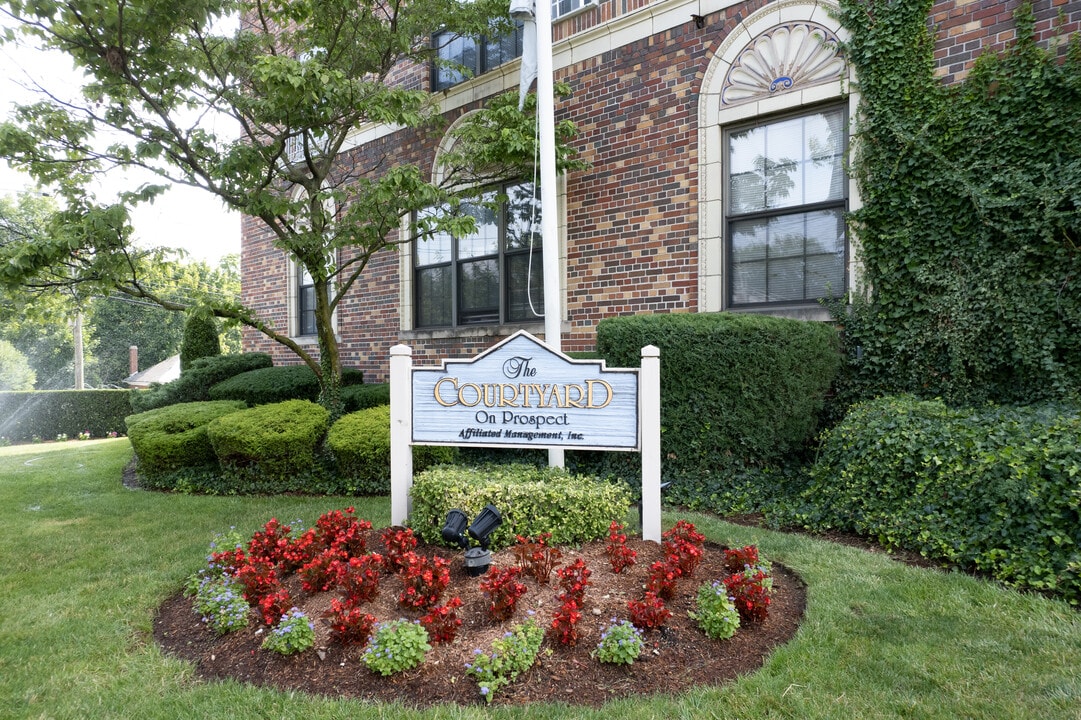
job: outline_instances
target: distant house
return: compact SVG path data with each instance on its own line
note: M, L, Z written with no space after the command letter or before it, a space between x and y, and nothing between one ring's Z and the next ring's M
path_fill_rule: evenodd
M180 355L176 354L142 371L136 372L125 378L124 383L129 387L137 389L145 389L150 387L154 384L164 384L180 378Z
M409 343L420 361L473 354L522 328L543 337L543 312L561 313L563 350L592 350L597 322L608 316L650 313L734 311L823 320L819 297L843 294L859 278L858 247L846 232L845 213L861 204L857 189L846 173L846 156L857 118L858 85L836 41L846 39L830 0L553 0L555 79L569 83L573 95L556 103L557 116L574 121L581 132L575 144L592 168L563 177L558 188L560 296L543 298L539 230L531 184L512 177L492 189L508 196L501 215L485 218L472 238L437 237L376 256L335 315L344 365L361 368L370 381L386 380L389 347ZM432 37L435 52L473 68L474 76L416 65L394 75L402 84L436 90L448 131L492 96L517 88L521 34L504 38ZM267 321L315 352L311 282L261 225L249 219L243 225L241 260L243 302ZM1021 0L938 0L927 20L936 33L935 64L943 83L960 82L983 49L1002 50L1014 37L1013 15ZM433 169L446 137L427 142L394 127L358 127L354 145L342 153L341 162L361 167L367 158L394 158ZM1034 0L1037 29L1045 42L1061 12L1066 33L1081 27L1081 10L1076 2ZM246 328L243 349L272 353L277 364L297 361L285 348Z

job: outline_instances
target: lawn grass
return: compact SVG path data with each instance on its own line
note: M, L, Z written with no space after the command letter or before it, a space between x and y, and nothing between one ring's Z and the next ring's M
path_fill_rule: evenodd
M731 525L704 515L684 514L712 540L731 545L757 543L765 556L799 571L809 587L807 616L795 640L774 652L761 671L722 688L700 688L679 696L615 702L597 711L554 705L515 708L443 707L425 711L276 692L229 682L208 684L195 680L190 665L162 655L150 637L154 609L199 567L212 535L234 526L247 535L272 517L311 525L321 512L352 504L378 527L390 521L387 499L271 497L263 498L172 496L123 488L119 475L131 452L126 439L0 447L0 718L305 718L685 718L1081 718L1081 615L1060 602L1019 594L962 574L907 567L878 554L799 536Z

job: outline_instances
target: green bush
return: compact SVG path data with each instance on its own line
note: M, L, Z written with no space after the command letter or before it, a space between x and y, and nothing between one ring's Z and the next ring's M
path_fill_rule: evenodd
M221 352L220 342L217 324L213 316L203 312L196 312L189 315L185 321L183 337L180 350L180 363L182 372L190 367L193 361L200 358L219 356Z
M25 442L37 438L49 440L63 434L72 439L85 432L98 439L112 432L124 433L124 417L130 413L130 390L63 390L50 391L0 392L0 435L13 442Z
M384 495L390 493L390 417L389 406L385 405L363 410L344 416L334 423L327 435L326 445L335 460L340 491L348 494L371 495ZM415 473L437 464L454 462L457 458L457 449L453 447L429 446L413 446L413 468Z
M462 509L471 519L488 504L493 504L503 515L503 524L492 535L492 547L498 548L512 545L516 535L534 536L550 531L552 544L574 544L606 537L611 521L623 521L630 505L629 495L623 486L602 481L594 477L572 475L562 470L522 465L507 465L470 468L443 465L431 468L415 476L412 492L412 527L417 536L430 543L442 543L440 533L449 509Z
M216 419L208 426L207 431L216 456L232 485L232 491L242 493L269 493L311 491L321 465L318 452L329 422L329 413L319 405L306 400L290 400L284 402L258 406Z
M199 358L192 361L191 367L183 371L177 380L145 391L131 393L131 409L136 413L183 402L209 401L209 391L211 387L233 376L252 370L269 367L273 364L270 356L264 353L246 353L239 355L227 355Z
M977 409L950 409L941 401L921 401L908 397L886 397L856 406L838 427L827 433L801 508L790 519L814 529L838 528L869 536L890 547L908 548L934 559L988 573L1010 585L1059 593L1074 603L1081 602L1081 409L1073 406L1044 405L1024 407L988 406Z
M667 480L678 480L672 488L686 493L694 484L719 473L736 472L742 467L773 463L800 449L814 434L818 414L841 362L837 331L829 325L748 314L721 313L652 315L602 319L597 328L597 349L610 367L639 367L642 346L656 345L661 351L662 443L663 470ZM632 464L628 459L616 457L614 461Z
M275 403L296 399L317 401L319 392L319 382L313 370L306 365L290 365L286 366L267 367L244 372L217 383L209 389L208 398L215 400L242 400L250 406ZM359 369L345 368L342 375L343 385L360 385L363 381L363 374Z
M226 401L185 403L164 407L129 416L125 420L129 439L139 460L140 471L153 487L171 487L165 480L166 475L184 469L217 465L216 458L206 429L211 421L244 408L243 403Z
M342 389L341 396L345 411L350 412L376 407L383 405L389 405L390 400L389 383L377 383L375 384L359 384L351 385Z

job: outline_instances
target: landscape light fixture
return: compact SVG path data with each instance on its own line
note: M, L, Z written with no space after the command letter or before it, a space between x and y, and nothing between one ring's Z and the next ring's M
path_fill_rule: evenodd
M445 542L456 544L465 551L465 567L467 574L473 577L481 575L487 571L491 563L491 554L489 550L492 534L502 523L502 516L495 506L488 504L469 525L467 515L461 509L453 509L449 511L440 535ZM469 537L480 543L480 547L469 548Z
M448 514L443 528L441 532L441 536L445 542L458 544L461 549L467 549L469 544L468 539L465 534L466 528L468 524L468 517L461 509L451 509Z

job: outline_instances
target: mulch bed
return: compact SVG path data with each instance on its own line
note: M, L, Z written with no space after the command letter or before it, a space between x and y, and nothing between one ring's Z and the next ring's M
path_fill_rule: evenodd
M534 667L498 694L492 704L517 705L538 702L555 702L596 707L616 698L678 692L700 685L717 686L758 669L772 650L795 635L804 614L807 589L799 577L781 565L773 564L774 590L767 620L743 625L734 637L723 641L710 640L689 616L699 585L724 576L722 547L707 542L704 559L692 578L680 581L675 599L667 603L673 614L665 627L646 633L646 650L632 666L607 665L591 657L603 627L614 618L627 619L627 600L641 598L650 563L662 558L659 545L629 538L628 545L638 551L638 563L618 575L613 573L604 552L604 541L563 550L563 565L581 557L592 572L579 627L580 639L576 647L565 647L548 634ZM423 545L417 551L451 560L451 584L443 599L458 595L464 603L457 613L464 621L455 642L435 645L418 668L385 678L369 670L359 661L363 650L331 643L327 623L321 618L336 593L304 594L295 575L285 582L294 600L316 623L316 649L289 658L259 649L268 629L253 620L245 630L219 637L209 630L192 610L191 600L179 594L169 599L160 609L154 623L154 637L166 652L195 663L197 676L206 680L228 679L320 696L357 698L422 707L446 703L465 705L483 704L476 683L463 669L477 648L490 652L491 642L535 610L537 622L547 629L559 604L557 575L546 585L526 577L527 589L512 620L497 624L488 618L478 579L466 575L461 552ZM381 620L418 618L422 612L403 610L396 602L402 583L394 576L384 577L379 595L366 610ZM516 564L511 549L492 554L497 568ZM375 532L368 546L378 551L381 545Z

